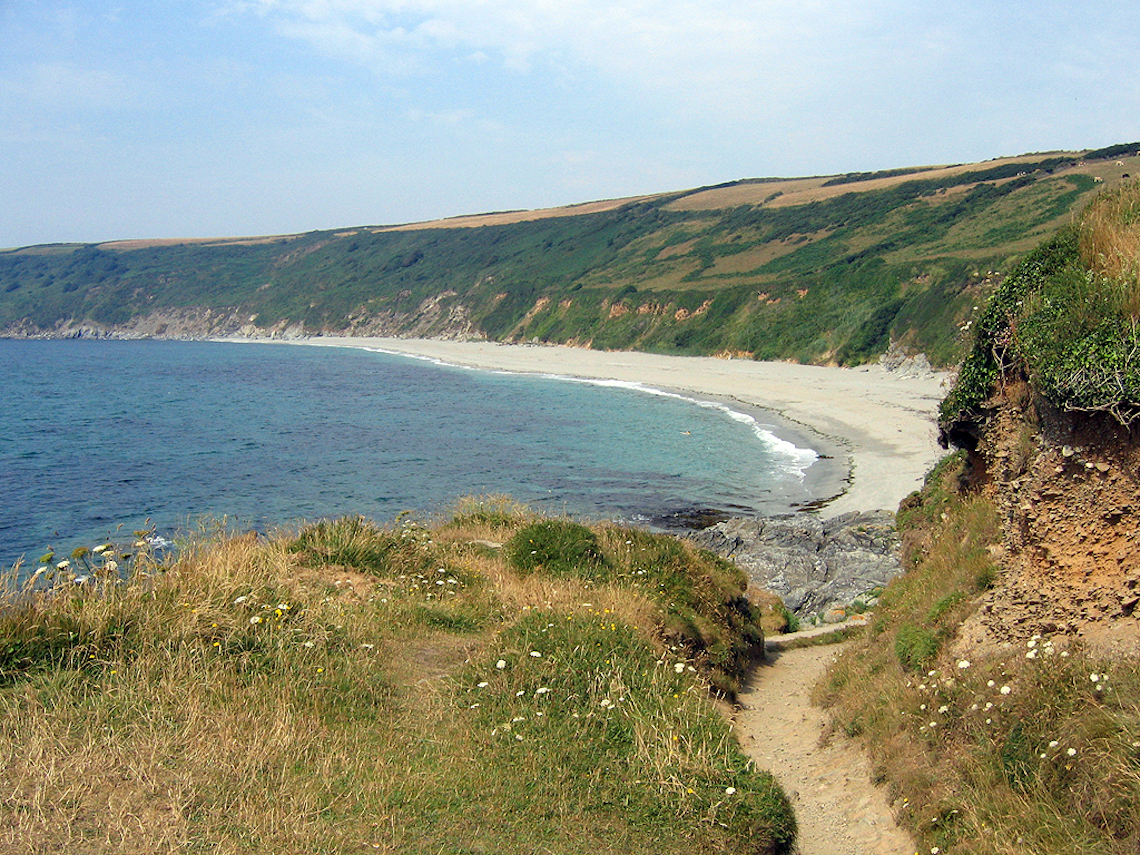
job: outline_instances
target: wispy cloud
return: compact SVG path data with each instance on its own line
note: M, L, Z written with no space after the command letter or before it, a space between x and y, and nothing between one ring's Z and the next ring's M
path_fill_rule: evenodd
M767 74L774 77L790 56L823 61L829 52L824 48L836 38L858 38L864 24L876 18L882 4L849 0L751 0L724 0L715 4L690 0L637 0L633 2L594 0L504 0L495 3L476 0L252 0L234 8L269 20L282 35L302 39L328 55L367 64L378 72L407 69L410 61L423 69L450 56L493 58L503 67L525 74L550 65L579 67L619 76L642 87L699 86L703 80L761 79Z

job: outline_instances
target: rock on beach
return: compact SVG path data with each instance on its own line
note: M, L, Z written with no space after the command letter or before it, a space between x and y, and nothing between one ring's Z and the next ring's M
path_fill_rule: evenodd
M733 561L747 572L752 582L780 596L789 610L801 616L824 613L835 607L846 606L880 588L901 572L899 545L894 514L885 510L853 511L826 520L807 514L754 518L734 518L690 535L699 545Z

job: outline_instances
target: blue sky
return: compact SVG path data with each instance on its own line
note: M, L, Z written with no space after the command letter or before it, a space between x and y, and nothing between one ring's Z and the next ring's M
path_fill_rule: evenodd
M811 175L976 160L1035 151L1090 148L1140 139L1140 4L1132 0L1005 2L998 0L260 0L201 0L132 2L0 0L0 247L66 241L284 233L354 225L398 223L484 211L539 207L679 189L750 177Z

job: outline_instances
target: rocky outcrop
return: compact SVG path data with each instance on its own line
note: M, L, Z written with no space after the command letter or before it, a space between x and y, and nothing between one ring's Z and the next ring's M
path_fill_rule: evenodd
M236 307L212 308L195 307L159 310L133 316L123 323L109 325L79 318L61 320L49 328L39 328L25 320L0 328L0 338L25 339L167 339L186 340L236 337L254 339L293 340L315 335L367 336L483 340L485 336L471 319L469 308L458 301L456 291L446 291L422 301L412 311L369 313L362 311L348 317L343 327L310 329L297 322L282 320L271 325L258 325L258 315Z
M880 356L879 363L886 371L900 377L911 378L923 378L931 376L933 370L926 355L922 353L914 353L900 345L896 343L892 343L888 350Z
M690 536L702 546L733 561L748 573L753 583L780 596L788 609L802 616L824 614L860 599L867 602L876 591L901 572L899 545L893 513L884 511L852 512L825 520L806 514L750 519L733 518Z

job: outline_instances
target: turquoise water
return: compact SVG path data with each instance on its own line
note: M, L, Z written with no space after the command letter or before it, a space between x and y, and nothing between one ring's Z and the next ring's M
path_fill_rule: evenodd
M115 534L152 525L167 538L205 518L225 518L233 526L265 530L303 520L357 513L385 522L408 510L427 515L443 512L459 497L500 492L547 513L641 521L687 508L713 508L735 513L778 512L811 499L803 476L816 454L778 439L764 424L718 405L616 385L468 370L390 354L336 348L193 342L0 341L0 565L9 566L22 555L33 561L50 545L60 554Z

